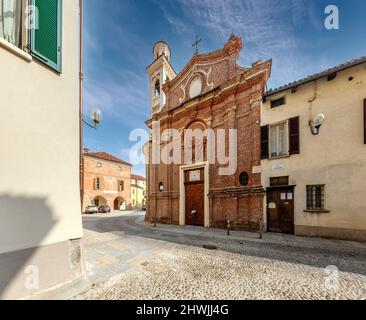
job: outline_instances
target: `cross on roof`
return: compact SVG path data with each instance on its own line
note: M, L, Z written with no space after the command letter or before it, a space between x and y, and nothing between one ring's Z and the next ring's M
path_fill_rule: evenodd
M196 47L195 54L198 54L199 52L198 47L199 43L203 40L201 39L197 36L196 37L196 41L192 46L192 47Z

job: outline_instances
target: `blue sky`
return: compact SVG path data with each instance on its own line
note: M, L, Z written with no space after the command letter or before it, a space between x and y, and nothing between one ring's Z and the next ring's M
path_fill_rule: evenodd
M149 117L149 104L148 77L145 68L153 61L152 47L158 40L163 39L169 43L172 53L171 62L178 73L193 55L192 44L198 34L203 40L200 47L201 53L221 48L233 32L242 37L244 45L239 61L239 65L246 66L259 59L273 59L272 76L267 87L272 88L322 70L353 58L366 55L366 1L362 0L193 0L85 0L84 43L84 112L86 117L92 107L99 107L103 114L102 122L97 131L84 127L84 146L94 151L105 151L128 161L128 150L134 143L129 141L129 133L136 128L145 128L144 122ZM324 26L325 15L324 9L329 4L338 5L340 16L340 30L327 30ZM144 175L144 165L138 165L132 170L136 173Z

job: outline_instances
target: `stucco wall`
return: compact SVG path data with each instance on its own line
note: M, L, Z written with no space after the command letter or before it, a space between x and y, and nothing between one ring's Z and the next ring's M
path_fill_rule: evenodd
M82 237L82 230L80 210L79 175L79 127L78 104L78 29L79 25L78 12L78 1L63 1L62 59L63 63L62 74L58 74L36 60L29 62L0 46L0 88L1 96L0 139L1 143L0 172L0 253L13 251L61 242Z
M100 205L109 205L113 211L114 207L114 202L116 198L121 198L121 202L125 201L126 209L130 208L131 202L131 166L126 165L94 158L88 156L84 156L84 201L83 205L84 209L89 205L94 204L93 201L95 197L99 196L105 199L106 203L100 203ZM94 185L94 179L100 178L100 190L95 190ZM124 190L119 193L118 186L118 181L124 181ZM101 166L96 165L100 162Z
M132 206L135 208L141 209L141 206L145 203L146 203L145 195L146 193L145 189L146 189L144 180L138 180L133 179L132 181L131 190L131 196ZM135 204L133 204L133 199L135 202Z
M281 97L284 93L268 98L262 107L261 125L272 124L293 117L300 116L300 154L285 158L274 160L262 160L262 186L269 187L270 177L283 176L290 176L290 184L295 184L295 229L298 234L321 235L342 238L352 238L352 230L366 230L366 197L364 196L366 188L366 146L364 142L363 101L366 97L366 65L364 64L339 73L336 79L329 82L325 79L317 80L316 85L317 98L311 105L308 101L314 94L315 83L299 86L296 93L286 92L286 105L272 109L270 107L270 99ZM325 184L325 207L330 213L306 213L306 185ZM312 135L308 124L310 119L318 113L325 113L326 119L318 136ZM282 170L273 170L274 164L283 166ZM366 235L359 235L355 238L363 239ZM353 81L348 80L352 75Z

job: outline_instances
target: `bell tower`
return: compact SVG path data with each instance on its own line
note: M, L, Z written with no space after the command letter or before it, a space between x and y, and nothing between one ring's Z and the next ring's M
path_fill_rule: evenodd
M153 57L154 61L151 65L147 67L147 71L149 75L150 91L150 115L152 116L162 110L163 106L165 105L166 99L165 95L162 89L163 84L168 81L172 80L176 75L176 73L170 63L171 53L169 46L165 41L161 40L154 45L153 52Z

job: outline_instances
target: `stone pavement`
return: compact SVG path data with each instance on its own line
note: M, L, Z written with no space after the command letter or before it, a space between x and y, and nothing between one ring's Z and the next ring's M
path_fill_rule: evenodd
M84 238L88 272L91 280L96 287L74 298L77 299L366 299L366 244L346 241L305 238L286 235L264 234L263 239L259 239L257 234L245 232L232 232L229 238L224 230L160 225L155 228L143 221L143 213L130 212L105 216L83 216L85 232ZM326 274L325 267L333 265L340 269L338 273ZM201 248L205 244L215 244L219 250L211 251Z
M84 231L84 244L87 274L90 281L94 284L98 284L119 275L123 272L140 264L151 258L166 249L171 249L174 245L164 241L147 241L147 239L128 235L122 228L112 232L105 231L111 224L114 225L113 220L117 218L122 220L131 217L136 217L136 213L132 212L127 212L122 214L120 213L109 215L96 215L83 217ZM141 213L138 216L142 218Z

